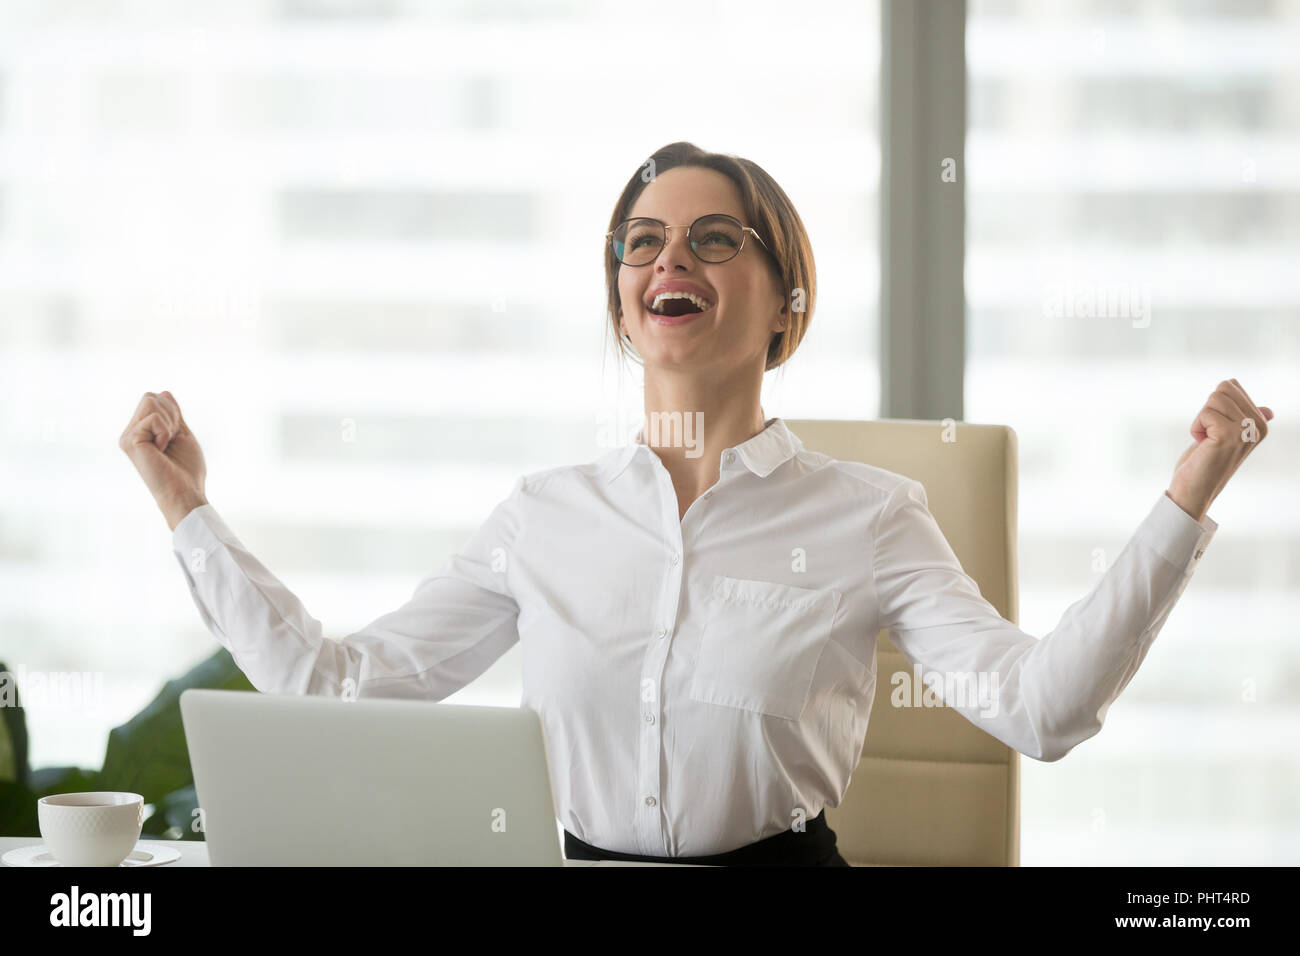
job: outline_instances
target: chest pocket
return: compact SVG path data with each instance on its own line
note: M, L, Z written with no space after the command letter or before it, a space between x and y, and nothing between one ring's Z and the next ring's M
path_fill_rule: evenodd
M707 615L700 648L688 694L693 700L733 707L797 721L807 703L815 668L830 636L835 615L842 598L841 591L808 589L759 581L717 576L706 602Z

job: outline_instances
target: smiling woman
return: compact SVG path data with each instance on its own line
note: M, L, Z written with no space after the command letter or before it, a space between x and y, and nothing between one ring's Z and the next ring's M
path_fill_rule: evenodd
M1266 435L1270 410L1255 407L1235 380L1222 383L1193 426L1196 442L1130 542L1085 599L1071 605L1056 628L1040 640L1003 618L965 572L929 510L923 484L884 468L815 452L759 404L764 373L787 361L806 333L815 298L815 272L808 236L787 195L755 164L676 142L654 154L619 197L606 239L610 322L644 367L645 426L635 441L591 461L524 474L464 547L419 583L409 601L339 641L325 639L319 620L250 553L203 494L203 457L170 392L147 393L120 441L173 526L173 549L203 620L261 692L445 700L519 644L523 683L520 703L540 717L567 857L744 865L846 866L824 812L841 804L860 757L875 694L876 636L885 629L914 667L942 674L974 674L997 690L998 708L955 707L977 727L1035 760L1055 761L1099 731L1106 711L1131 679L1217 528L1204 511L1249 449L1233 438L1244 415Z
M664 291L708 296L700 286L678 280L661 283L640 273L677 234L685 236L688 229L677 220L657 219L648 209L661 201L660 178L670 179L677 191L683 177L666 173L691 170L702 183L730 194L731 210L716 209L685 221L690 224L689 244L702 263L717 265L752 254L772 279L785 312L782 327L773 330L767 343L763 371L781 366L796 350L811 320L816 296L815 264L810 240L795 206L780 185L756 163L739 157L705 151L690 142L675 142L654 152L629 179L612 213L604 257L610 332L621 355L641 360L641 345L626 323L623 285L648 284L649 301L640 302L646 314L682 315L683 307L654 308L657 294ZM654 325L676 327L687 323L657 321ZM745 241L750 236L758 238L756 245Z

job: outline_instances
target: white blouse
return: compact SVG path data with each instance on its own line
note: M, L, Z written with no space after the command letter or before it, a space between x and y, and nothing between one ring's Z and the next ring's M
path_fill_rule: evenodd
M1099 731L1108 708L1133 677L1216 529L1212 518L1200 524L1163 492L1111 567L1041 640L1004 620L963 570L930 512L922 483L872 465L840 461L809 450L775 417L760 434L721 453L720 479L681 516L670 474L642 438L588 463L523 475L464 547L418 584L410 601L341 640L327 639L301 602L246 549L210 504L193 509L173 530L173 547L204 623L260 692L441 700L471 682L518 641L522 650L522 704L541 716L559 821L575 836L602 849L663 857L717 854L772 836L841 802L860 756L877 682L875 653L878 631L888 627L898 648L945 700L978 727L1029 757L1053 762Z

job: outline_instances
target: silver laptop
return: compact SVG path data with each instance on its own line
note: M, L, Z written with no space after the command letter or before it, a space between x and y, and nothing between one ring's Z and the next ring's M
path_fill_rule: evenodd
M532 710L385 699L367 700L189 688L181 694L180 704L210 863L215 866L319 865L323 866L564 865L540 720Z

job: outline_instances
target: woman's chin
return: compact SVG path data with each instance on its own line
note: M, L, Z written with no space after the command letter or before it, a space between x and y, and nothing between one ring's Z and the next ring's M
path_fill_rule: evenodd
M706 354L707 350L699 343L665 343L661 342L641 353L643 365L646 369L658 367L666 370L683 371L695 368L704 369L712 365Z

